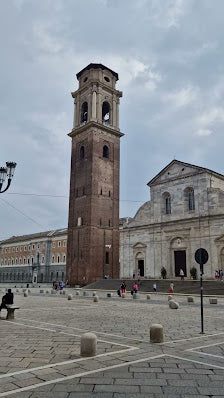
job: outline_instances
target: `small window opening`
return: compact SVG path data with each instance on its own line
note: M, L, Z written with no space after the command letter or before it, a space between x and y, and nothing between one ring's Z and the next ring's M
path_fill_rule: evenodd
M101 187L100 195L102 195L102 189Z
M109 220L109 228L111 225L111 220Z
M100 226L102 226L102 220L101 218L99 222Z
M89 103L85 102L82 104L81 113L81 123L86 123L88 119L88 104Z
M102 107L102 122L106 124L109 124L110 122L110 106L108 102L104 101Z
M84 159L85 153L85 151L84 146L81 146L80 149L80 159Z
M106 251L105 256L105 263L108 264L109 264L109 253L110 252Z
M85 187L83 187L83 195L85 195Z
M105 81L110 82L110 80L106 75L104 78Z
M109 198L111 196L111 192L109 190Z
M88 81L88 77L85 77L83 81L84 83Z
M108 146L104 145L103 150L103 157L105 158L109 158L109 150Z
M166 214L171 214L171 200L170 196L167 196L165 199L165 206Z

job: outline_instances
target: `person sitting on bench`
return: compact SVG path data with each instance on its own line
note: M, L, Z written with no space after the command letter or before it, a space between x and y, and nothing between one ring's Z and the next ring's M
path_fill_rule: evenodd
M11 289L8 289L8 291L2 298L2 302L0 306L0 312L2 308L3 308L7 309L7 305L11 305L13 304L13 300L14 296L12 292L11 293Z

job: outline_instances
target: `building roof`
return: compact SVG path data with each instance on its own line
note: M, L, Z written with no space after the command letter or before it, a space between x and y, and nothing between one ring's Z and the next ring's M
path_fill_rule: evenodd
M62 235L67 234L67 228L65 228L63 229L52 230L48 231L42 232L26 235L16 236L12 236L12 237L7 239L0 242L1 245L17 243L22 241L29 240L47 238L49 238Z
M190 167L194 168L199 172L206 172L215 176L218 178L224 179L224 175L221 174L214 171L210 169L184 162L174 159L164 168L152 179L149 181L147 185L149 186L153 184L169 167L176 163L181 165Z
M118 75L117 73L105 66L101 64L91 63L89 65L84 68L79 72L76 75L77 79L81 78L80 77L84 72L84 71L92 69L98 69L107 70L112 73L113 76L115 76L116 80L119 80Z

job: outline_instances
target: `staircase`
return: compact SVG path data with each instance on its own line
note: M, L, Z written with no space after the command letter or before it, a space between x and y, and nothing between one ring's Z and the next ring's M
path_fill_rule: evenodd
M154 279L142 279L139 287L139 291L146 292L153 292L153 283L156 283L157 287L157 292L169 293L170 283L173 282L174 284L174 293L187 294L196 294L200 295L200 280L188 280L180 281L182 280ZM224 282L215 280L203 280L203 295L224 295ZM104 279L95 282L85 287L85 289L89 289L116 290L121 286L122 280L109 279L109 280ZM132 290L134 284L134 280L130 279L126 279L125 282L128 290Z

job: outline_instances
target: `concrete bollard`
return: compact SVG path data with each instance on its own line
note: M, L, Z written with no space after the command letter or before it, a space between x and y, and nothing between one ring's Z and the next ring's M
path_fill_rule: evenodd
M44 290L42 289L40 289L40 293L44 293Z
M173 296L169 295L168 296L168 301L173 300Z
M187 298L187 302L192 303L194 302L194 297L190 296Z
M48 294L49 294L49 290L46 290L45 293Z
M24 293L24 297L28 297L28 292L26 290Z
M217 298L209 298L209 303L212 304L217 304L218 302Z
M96 296L96 292L94 291L92 294L93 298L94 297Z
M72 294L68 294L67 300L68 298L68 300L72 300L72 296L73 298Z
M97 295L95 297L94 295L93 302L99 302L99 298Z
M107 293L107 297L110 298L108 297L112 297L113 294L111 293Z
M66 293L65 289L64 291L63 289L63 295L67 294Z
M31 292L31 290L29 288L28 291L29 295Z
M97 339L96 335L92 333L85 333L85 334L81 336L81 347L80 352L81 356L88 357L94 356L96 355Z
M126 293L121 293L121 296L122 298L126 298Z
M151 297L148 293L146 297L148 301L149 299L150 301Z
M18 287L16 290L17 294L19 291Z
M63 294L63 291L61 290L60 289L59 294Z
M133 299L138 299L139 298L138 293L135 293L134 291L133 295Z
M160 324L153 324L150 328L150 342L155 343L162 343L164 340L163 326Z
M80 291L76 291L76 294L77 296L80 295Z
M169 302L169 307L172 309L178 309L179 308L179 304L173 300L169 300L168 304Z

